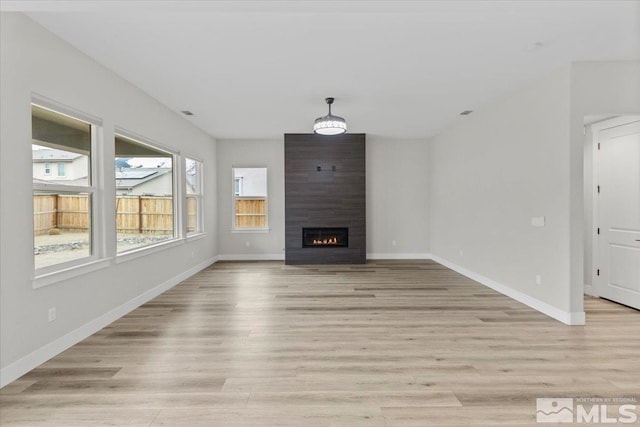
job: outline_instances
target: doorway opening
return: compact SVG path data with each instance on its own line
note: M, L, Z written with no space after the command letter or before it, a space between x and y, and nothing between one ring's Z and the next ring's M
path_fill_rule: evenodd
M585 117L584 197L584 215L585 219L584 242L584 262L585 294L609 300L636 309L640 309L640 116L628 116L606 117Z

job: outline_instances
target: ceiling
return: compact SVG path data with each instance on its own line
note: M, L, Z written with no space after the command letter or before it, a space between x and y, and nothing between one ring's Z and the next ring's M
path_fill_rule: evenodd
M187 109L196 115L185 118L218 139L276 139L284 133L310 133L314 118L326 114L325 96L336 97L332 113L346 117L350 132L362 132L393 139L430 137L460 119L460 111L477 109L515 88L574 60L640 60L640 2L636 1L326 1L129 1L88 2L68 1L3 1L2 10L24 10L31 18L137 86L176 112Z

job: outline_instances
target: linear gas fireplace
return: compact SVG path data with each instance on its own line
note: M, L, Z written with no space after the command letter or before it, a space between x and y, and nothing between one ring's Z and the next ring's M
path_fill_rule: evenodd
M348 228L303 228L302 239L302 246L306 248L317 247L348 247Z

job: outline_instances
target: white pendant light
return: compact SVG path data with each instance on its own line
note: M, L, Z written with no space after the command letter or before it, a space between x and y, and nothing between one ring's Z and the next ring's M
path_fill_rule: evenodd
M346 122L344 118L337 116L331 115L331 106L335 98L329 97L325 99L327 104L329 105L329 111L328 115L321 117L317 118L314 123L314 133L322 135L337 135L345 133L347 129Z

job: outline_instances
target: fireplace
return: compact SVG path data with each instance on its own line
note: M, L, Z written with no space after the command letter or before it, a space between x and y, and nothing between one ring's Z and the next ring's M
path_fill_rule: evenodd
M302 237L302 244L303 248L341 247L348 247L348 228L317 228L303 228Z
M285 134L284 152L285 192L285 261L287 265L341 264L366 264L366 136L362 134L351 134L347 133L330 137L312 134Z

